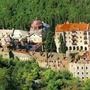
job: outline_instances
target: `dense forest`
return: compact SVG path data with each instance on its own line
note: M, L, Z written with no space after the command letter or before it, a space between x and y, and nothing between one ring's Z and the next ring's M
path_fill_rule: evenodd
M28 30L31 22L37 17L38 18L46 22L51 25L51 26L54 30L55 25L58 23L62 23L66 21L73 22L90 22L90 11L89 13L90 7L90 0L0 0L0 28L10 28L21 29Z
M84 81L77 79L79 78L74 78L70 72L68 71L54 71L50 69L46 69L40 68L35 60L29 61L20 61L17 59L3 59L1 56L0 59L0 90L90 90L90 81L89 79Z
M18 29L29 30L30 24L35 18L38 18L47 23L50 24L51 28L50 30L51 30L48 34L46 38L46 48L50 51L53 46L52 42L50 41L54 42L53 37L52 37L54 33L50 32L54 30L56 24L59 23L63 23L67 21L72 22L90 22L90 11L89 13L90 7L90 0L0 0L0 28L11 29L13 28ZM29 61L23 62L25 61L19 61L18 59L12 60L14 59L3 59L1 56L0 58L0 90L90 90L90 79L88 79L84 81L77 79L79 78L74 78L72 74L70 72L66 71L54 71L50 69L44 69L40 68L35 60Z

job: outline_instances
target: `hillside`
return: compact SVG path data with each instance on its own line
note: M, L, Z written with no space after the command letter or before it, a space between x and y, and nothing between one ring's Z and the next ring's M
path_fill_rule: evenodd
M68 21L73 22L90 22L90 11L89 13L90 7L90 1L88 0L47 0L49 1L45 0L0 0L0 28L10 28L21 29L25 29L23 30L29 29L30 24L32 20L36 18L36 17L39 18L44 21L50 24L53 29L54 29L54 26L58 23L62 23L68 20Z

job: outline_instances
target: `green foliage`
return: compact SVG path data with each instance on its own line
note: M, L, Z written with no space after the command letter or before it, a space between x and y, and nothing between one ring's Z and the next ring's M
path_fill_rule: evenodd
M67 47L66 46L65 39L64 41L63 37L61 33L59 38L60 44L60 52L65 53L66 53Z
M85 81L85 85L83 90L90 90L90 79L88 79Z
M54 71L50 69L41 69L38 65L35 60L29 61L22 61L16 60L10 59L12 60L4 59L1 57L0 60L0 90L89 90L90 88L89 89L90 84L90 80L89 79L84 82L79 80L78 78L74 78L72 74L70 72L66 71Z
M81 90L81 88L80 83L82 83L78 81L80 80L78 79L73 78L72 74L67 71L62 71L54 72L53 70L47 69L49 70L44 71L42 75L43 75L42 78L43 76L42 80L43 78L46 88L46 90Z
M68 20L71 22L90 22L90 11L89 13L90 5L90 1L88 0L59 0L32 0L34 1L30 0L0 0L0 28L9 28L28 29L29 27L29 23L30 25L31 21L37 17L46 22L48 22L54 29L54 26L58 23L62 23Z
M21 90L28 90L32 87L34 79L35 80L37 80L37 78L39 74L39 66L36 64L38 63L36 63L32 61L33 62L28 61L26 62L18 62L14 69L12 73L12 78L15 83L17 83L17 88Z
M46 53L47 52L51 52L55 50L55 44L54 39L54 35L53 31L49 30L48 31L45 38L45 46L44 44L45 48Z
M7 69L5 68L1 69L3 68L0 68L0 90L6 90L7 84L8 84L7 79Z

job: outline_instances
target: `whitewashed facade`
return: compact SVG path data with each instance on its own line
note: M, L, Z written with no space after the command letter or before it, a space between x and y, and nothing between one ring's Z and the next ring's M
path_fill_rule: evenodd
M88 51L90 47L90 37L89 24L75 24L75 26L72 22L72 24L64 24L57 26L59 25L56 26L55 35L55 41L57 49L57 52L59 52L60 46L60 42L59 39L61 33L62 35L67 47L67 52L73 52L84 51Z
M71 63L73 62L69 63L69 70L73 75L74 77L78 77L82 79L86 79L90 78L90 63L73 63L75 62Z

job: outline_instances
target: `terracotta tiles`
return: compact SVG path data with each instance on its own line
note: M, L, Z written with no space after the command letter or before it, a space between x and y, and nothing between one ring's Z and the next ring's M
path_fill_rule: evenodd
M67 23L69 24L66 23L64 24L59 24L55 27L55 31L58 32L73 31L87 31L89 29L90 25L86 23Z

